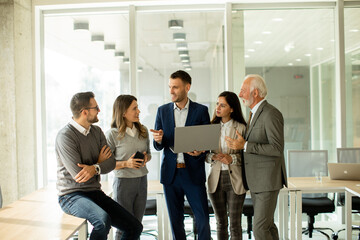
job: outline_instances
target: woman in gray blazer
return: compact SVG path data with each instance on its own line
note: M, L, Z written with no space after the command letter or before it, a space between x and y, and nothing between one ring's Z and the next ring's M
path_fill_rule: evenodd
M211 169L207 183L209 196L214 210L217 223L217 239L222 240L229 239L228 226L228 212L230 223L230 236L232 240L237 240L242 239L242 234L241 219L246 190L243 185L242 179L241 162L242 161L240 151L229 149L225 141L225 135L236 139L236 130L240 133L244 134L246 127L246 123L243 117L239 100L236 94L228 91L223 91L218 97L214 114L211 124L221 123L221 134L219 142L219 149L208 154L206 160L211 165Z

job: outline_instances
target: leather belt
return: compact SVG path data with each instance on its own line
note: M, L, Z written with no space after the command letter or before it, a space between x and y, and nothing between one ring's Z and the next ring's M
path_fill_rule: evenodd
M185 166L186 168L185 163L177 163L176 166L178 168L185 168Z

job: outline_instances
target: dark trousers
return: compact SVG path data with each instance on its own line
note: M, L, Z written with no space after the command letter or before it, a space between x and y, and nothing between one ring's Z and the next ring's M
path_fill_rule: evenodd
M111 226L113 226L123 231L122 239L138 239L142 231L142 225L136 218L103 192L99 190L100 191L82 192L76 192L65 195L59 197L59 203L63 211L68 214L86 219L94 226L90 236L90 240L106 240Z
M195 217L199 240L211 240L210 234L209 215L208 209L207 196L206 192L205 183L202 185L197 185L193 184L191 180L187 168L177 168L176 171L174 180L172 184L164 184L164 191L172 230L173 238L175 240L185 240L186 236L184 226L184 197L185 195L190 205Z
M264 192L255 193L251 192L251 196L253 203L254 211L253 232L256 240L278 240L279 238L278 231L277 227L274 222L274 214L277 203L278 193L279 195L279 190L274 191Z
M228 225L228 215L230 222L230 232L231 240L242 240L242 228L241 223L242 211L245 198L245 194L237 195L234 191L231 182L228 170L223 170L220 174L218 185L216 191L213 193L208 193L215 213L217 228L217 240L229 240Z

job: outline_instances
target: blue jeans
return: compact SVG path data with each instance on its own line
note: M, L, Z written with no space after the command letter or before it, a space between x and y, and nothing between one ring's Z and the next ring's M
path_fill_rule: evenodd
M78 217L86 219L94 226L90 236L90 240L106 240L111 226L113 226L123 231L122 239L138 239L142 231L142 225L136 218L103 192L99 190L100 191L82 192L76 192L61 196L59 196L59 203L63 211L68 214Z

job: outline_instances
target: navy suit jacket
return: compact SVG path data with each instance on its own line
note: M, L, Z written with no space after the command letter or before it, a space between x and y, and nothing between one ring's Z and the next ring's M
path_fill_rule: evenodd
M161 144L154 141L154 146L156 150L164 150L162 157L160 181L163 184L171 184L175 176L177 155L170 150L170 147L174 146L174 131L175 127L174 112L174 103L173 102L163 105L158 108L155 124L155 129L158 130L162 129L164 133ZM187 171L188 170L193 184L198 184L196 185L204 184L206 180L205 173L205 160L206 154L203 153L196 157L194 157L184 153L184 158ZM202 125L210 123L208 109L206 106L190 101L189 105L188 114L186 121L185 126Z

